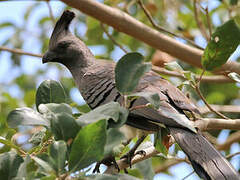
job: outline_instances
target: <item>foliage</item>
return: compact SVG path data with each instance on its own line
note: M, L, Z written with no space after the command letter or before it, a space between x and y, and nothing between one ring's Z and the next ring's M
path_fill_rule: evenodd
M9 57L5 59L6 54L1 50L1 61L6 61L9 65L8 71L0 81L0 177L7 179L52 179L66 175L73 175L77 178L96 179L134 179L139 178L152 179L154 170L161 165L166 165L169 161L168 156L154 157L135 166L129 171L130 176L125 174L113 175L89 175L92 164L107 155L114 154L117 159L131 146L122 147L120 143L126 139L119 129L126 120L129 110L117 103L110 103L91 111L87 105L76 103L76 99L72 94L75 85L70 77L65 73L64 68L54 65L43 66L37 58L26 59L26 57L11 53ZM239 44L239 15L239 1L235 0L223 1L209 1L209 12L211 27L213 33L209 42L202 35L193 16L194 12L192 1L164 1L154 0L150 1L144 0L144 4L153 17L155 22L170 31L193 40L205 49L202 63L206 70L210 70L205 74L212 75L211 71L225 63ZM54 24L47 13L41 15L37 18L32 18L41 10L48 12L45 2L29 2L23 9L24 13L21 17L22 23L9 19L0 21L0 32L10 32L0 41L1 45L15 48L19 48L32 53L44 53L48 47L49 36ZM143 62L150 61L156 50L137 40L110 27L106 27L109 34L119 43L130 52L136 52L123 56L116 71L116 80L118 89L122 94L126 95L129 102L135 98L144 97L151 103L151 108L159 108L159 95L149 93L139 94L133 93L141 75L150 69L150 65ZM97 20L78 12L73 31L92 49L101 48L100 52L95 53L96 57L117 60L123 53L104 32ZM208 83L201 82L201 91L209 103L239 105L239 84L233 83L226 84ZM179 79L163 76L191 94L191 98L199 104L203 103L191 87L197 83L196 76L200 74L201 70L187 64L178 61L166 65L169 70L183 74L186 80ZM105 0L104 3L122 10L128 13L133 17L150 26L150 22L137 4L132 1L113 0ZM166 144L163 145L166 134L162 131L155 135L155 147L164 154L175 156L182 150L176 145L167 152ZM208 35L209 28L205 11L206 1L200 3L202 8L199 17ZM52 9L57 18L66 7L62 2L55 2L62 5ZM224 132L219 130L208 132L216 138L220 137ZM228 73L230 77L239 83L239 75L235 73ZM48 78L52 71L56 80L42 81ZM29 61L36 63L33 72L29 73L33 65L27 65ZM239 114L225 113L229 117L239 118ZM224 149L225 154L229 154L233 148ZM163 173L173 176L166 168ZM215 117L214 113L208 113L207 117ZM30 40L36 43L35 47L31 46ZM120 74L126 72L126 68L130 69L125 75ZM239 53L234 60L239 61ZM149 136L146 141L152 143ZM226 137L235 131L230 131ZM11 2L0 2L8 3L11 8ZM148 172L144 167L149 167ZM130 63L128 58L133 59ZM239 142L234 144L239 146Z

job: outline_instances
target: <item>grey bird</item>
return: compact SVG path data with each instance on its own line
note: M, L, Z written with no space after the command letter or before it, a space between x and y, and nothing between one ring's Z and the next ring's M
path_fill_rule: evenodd
M188 129L183 125L174 120L169 114L179 114L187 118L184 113L184 111L194 112L198 113L198 111L194 104L177 88L154 72L150 71L142 77L138 86L135 92L147 92L158 93L162 103L160 109L158 110L149 107L134 110L130 113L126 124L132 127L151 132L159 130L159 124L164 124L169 130L175 140L188 157L196 173L203 179L222 179L235 180L239 179L239 175L237 172L225 158L202 136L200 132L196 133ZM65 11L57 22L50 39L48 51L43 55L43 63L50 62L57 62L66 66L70 71L81 94L87 103L92 109L112 101L122 102L122 98L115 86L115 82L114 73L115 63L102 60L96 60L95 58L86 45L69 31L69 26L75 15L70 11ZM139 98L132 103L132 106L141 105L148 103L144 98Z

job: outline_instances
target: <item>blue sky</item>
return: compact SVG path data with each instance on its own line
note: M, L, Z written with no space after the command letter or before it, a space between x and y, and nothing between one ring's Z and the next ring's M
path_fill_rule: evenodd
M19 90L17 86L11 86L11 81L22 73L28 74L30 75L35 73L39 69L46 70L48 65L43 65L40 58L38 58L27 56L23 56L21 60L21 67L12 69L11 65L10 54L7 52L2 52L0 56L0 86L4 88L4 84L11 88L4 89L12 94L10 95L17 97L21 96L21 92ZM11 21L16 22L20 27L23 23L23 16L28 6L35 2L29 1L15 1L13 2L0 2L0 22L7 21ZM173 177L163 174L157 175L155 179L177 180L182 178L189 174L192 170L191 166L182 163L177 165L170 168L169 172L175 176ZM48 9L46 3L41 2L41 4L32 15L27 28L36 33L38 32L38 27L37 29L36 23L39 18L44 15L48 15ZM23 49L29 52L38 53L40 52L40 48L37 42L36 42L27 34L23 34L24 38L27 42ZM57 79L57 68L51 67L44 76L38 79L38 84L45 79ZM53 12L54 16L59 16L62 12L63 4L58 1L54 1L50 3L53 8ZM0 43L2 43L7 37L12 35L13 31L9 28L0 31ZM77 89L72 89L71 96L74 101L79 103L83 103L83 100L79 93ZM118 48L116 48L111 57L116 60L120 58L124 53ZM95 55L100 54L104 50L101 46L89 47ZM219 137L219 141L224 141L228 135L229 131L226 130L221 133ZM240 146L236 143L232 145L230 152L232 153L240 151ZM236 157L232 162L235 167L239 167L240 157ZM232 57L234 60L240 53L240 48L239 48ZM200 38L196 42L204 46L206 43ZM218 1L211 1L210 7L216 6ZM64 75L70 77L70 73L66 70L62 70ZM189 179L199 179L196 175L192 175ZM214 23L218 24L218 18L214 16ZM83 35L86 29L83 26L82 31Z

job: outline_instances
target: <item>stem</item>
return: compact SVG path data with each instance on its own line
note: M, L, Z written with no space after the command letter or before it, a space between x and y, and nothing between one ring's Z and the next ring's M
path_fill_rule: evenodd
M200 90L200 86L201 80L205 71L206 70L203 70L200 76L199 80L195 86L195 89L200 98L204 101L205 104L209 109L210 110L219 116L225 119L229 119L229 118L225 116L221 113L213 109L208 103L202 94Z

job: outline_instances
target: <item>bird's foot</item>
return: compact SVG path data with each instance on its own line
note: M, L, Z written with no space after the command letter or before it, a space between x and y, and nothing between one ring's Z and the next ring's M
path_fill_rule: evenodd
M129 164L130 168L132 167L132 162L131 164L133 157L134 159L134 156L138 154L138 155L142 155L145 156L146 154L147 153L143 150L140 150L136 152L135 153L135 149L131 149L131 150L121 157L120 159L126 159L126 163Z
M116 161L114 156L110 156L106 157L102 160L99 162L98 161L93 171L93 173L98 172L96 173L100 173L100 165L103 164L107 166L111 166L114 165L114 166L117 170L119 173L120 171L119 167Z

